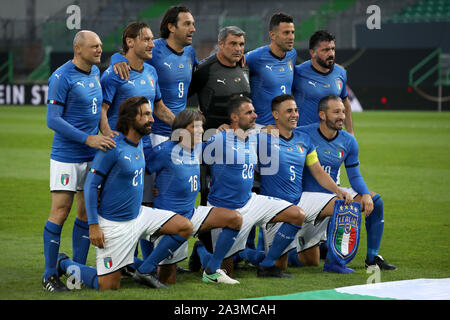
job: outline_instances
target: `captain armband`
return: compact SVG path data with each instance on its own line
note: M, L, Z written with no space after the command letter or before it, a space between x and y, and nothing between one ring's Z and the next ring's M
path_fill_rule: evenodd
M313 150L313 151L308 154L307 153L306 160L306 165L308 166L312 165L317 162L319 161L318 158L318 156L316 150Z

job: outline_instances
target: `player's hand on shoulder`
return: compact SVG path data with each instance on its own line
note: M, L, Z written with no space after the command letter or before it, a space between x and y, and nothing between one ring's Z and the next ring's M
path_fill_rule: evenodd
M266 133L271 135L275 137L279 137L279 131L277 127L273 125L269 124L270 125L267 125L262 128L261 127L261 132L266 132Z
M108 136L94 135L89 135L85 143L89 146L93 148L105 151L109 149L110 150L116 147L116 143L115 142L112 138Z
M128 80L129 78L129 70L131 70L131 67L125 62L120 62L112 66L115 73L116 74L118 74L122 80Z
M362 206L361 210L364 211L365 215L365 217L368 217L371 213L372 212L374 207L372 198L370 194L363 194L361 198L361 206Z
M225 123L221 125L217 128L216 132L221 132L229 130L231 130L231 126L228 124Z
M89 225L89 238L92 244L93 245L99 248L104 248L104 244L105 240L104 238L104 234L102 230L99 226L98 224L93 224Z

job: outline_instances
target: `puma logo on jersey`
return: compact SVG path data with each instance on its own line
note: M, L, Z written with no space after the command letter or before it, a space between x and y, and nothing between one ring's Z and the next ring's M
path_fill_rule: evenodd
M82 82L79 81L77 82L76 83L76 84L82 86L84 88L85 87L83 82L81 81Z
M133 85L134 86L135 86L135 82L134 84L135 80L128 80L128 83Z
M166 62L164 62L164 66L165 64L170 70L171 68L171 64L169 64Z
M223 83L225 86L226 82L225 84L225 79L221 80L222 79L217 79L218 84L219 83Z
M313 86L316 87L316 82L310 81L308 81L308 85L309 84Z
M130 161L131 163L131 157L127 156L124 156L124 159L126 159Z
M60 78L61 74L59 74L55 73L55 76L58 80Z
M272 70L272 66L266 65L265 67L269 69L271 72Z

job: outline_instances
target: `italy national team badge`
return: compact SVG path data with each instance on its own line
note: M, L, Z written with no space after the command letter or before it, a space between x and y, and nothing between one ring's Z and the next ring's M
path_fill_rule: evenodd
M61 184L64 186L66 186L69 182L70 175L68 174L61 174Z
M303 154L304 153L304 149L302 145L300 144L296 144L297 151Z
M288 63L287 62L290 71L293 71L293 65L291 60L289 60Z
M336 87L338 88L339 92L341 92L343 88L343 82L340 78L336 78L335 81Z
M153 88L154 86L154 82L152 78L151 78L148 74L147 77L149 81L149 83L150 83Z
M344 151L340 150L338 152L338 156L339 158L343 158L344 154Z
M335 261L342 265L349 263L354 257L358 249L360 236L361 216L361 204L358 202L354 202L349 205L345 205L343 199L337 199L335 202L334 212L329 223L327 235L329 242L329 249Z
M104 264L107 269L110 269L112 266L112 261L111 257L105 257L104 260Z

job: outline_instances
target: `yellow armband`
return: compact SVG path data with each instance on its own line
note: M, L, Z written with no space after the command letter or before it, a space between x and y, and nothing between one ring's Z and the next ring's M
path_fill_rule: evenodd
M313 150L311 153L307 154L306 159L306 165L308 166L312 165L317 162L319 161L318 158L318 156L316 150Z

